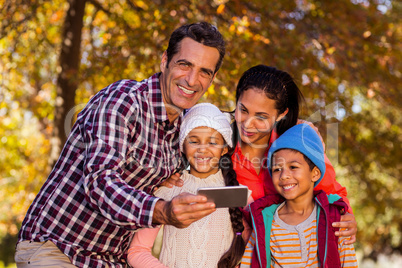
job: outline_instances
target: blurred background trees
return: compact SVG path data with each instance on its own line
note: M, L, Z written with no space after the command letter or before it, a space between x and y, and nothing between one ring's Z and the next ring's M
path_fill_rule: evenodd
M399 182L402 168L401 91L402 27L400 18L402 2L389 0L285 0L281 1L267 0L178 0L174 1L158 0L0 0L0 258L6 265L13 262L13 252L18 230L28 207L45 180L60 151L77 113L96 92L113 82L122 79L143 80L158 71L162 52L166 49L170 33L181 24L204 20L217 26L227 42L227 55L214 83L202 100L213 103L226 110L233 110L236 82L247 68L260 63L286 70L295 78L306 98L303 117L317 125L326 141L328 155L336 168L338 180L347 187L359 227L356 246L366 257L375 259L381 254L401 253L402 249L402 190Z

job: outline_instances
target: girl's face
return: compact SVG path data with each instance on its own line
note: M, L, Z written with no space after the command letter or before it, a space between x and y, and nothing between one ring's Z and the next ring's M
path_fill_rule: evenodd
M224 139L220 133L214 129L207 127L197 127L190 131L183 144L183 150L186 157L190 164L190 174L200 178L205 178L219 171L219 158L229 151L224 140Z
M238 101L235 113L235 118L241 140L251 146L262 146L267 147L270 135L270 134L276 122L282 119L287 114L288 108L283 114L278 114L278 111L275 107L275 100L268 98L263 91L255 88L250 88L242 93Z

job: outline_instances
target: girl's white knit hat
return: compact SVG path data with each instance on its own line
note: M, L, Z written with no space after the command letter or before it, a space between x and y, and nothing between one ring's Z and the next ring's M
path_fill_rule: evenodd
M229 147L232 147L232 129L230 125L230 115L226 113L222 113L215 105L208 103L201 103L196 105L189 109L187 113L183 116L183 120L180 129L180 134L179 138L180 142L180 150L183 151L183 144L186 137L192 129L199 127L209 127L214 129L218 131L223 137Z

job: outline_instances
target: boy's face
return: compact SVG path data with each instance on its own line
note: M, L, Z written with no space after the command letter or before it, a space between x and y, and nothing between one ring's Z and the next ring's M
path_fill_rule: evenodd
M287 200L299 201L306 200L312 200L313 196L314 183L320 178L321 174L320 170L316 166L311 171L308 164L305 160L303 154L289 149L283 149L274 153L272 160L272 177L274 186L278 193L283 196Z
M214 129L207 127L197 127L190 131L183 143L183 151L190 164L190 174L200 178L205 178L219 171L219 160L228 150L223 137L219 132Z

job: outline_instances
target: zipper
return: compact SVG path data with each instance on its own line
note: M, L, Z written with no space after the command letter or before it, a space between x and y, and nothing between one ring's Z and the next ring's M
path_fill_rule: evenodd
M256 237L256 241L255 246L257 248L256 252L257 254L260 267L262 267L260 252L259 247L258 238L257 229L255 223L254 218L250 205L248 205L249 207L249 209L252 221L253 226L253 230L255 230Z
M315 199L317 202L321 207L324 212L325 217L326 221L325 223L326 227L326 234L325 247L325 251L323 263L322 267L326 267L327 248L328 238L328 229L329 229L327 225L328 225L328 218L327 214L325 210L317 198L316 196ZM317 228L318 230L318 225Z

